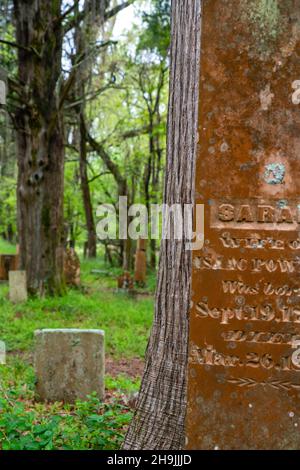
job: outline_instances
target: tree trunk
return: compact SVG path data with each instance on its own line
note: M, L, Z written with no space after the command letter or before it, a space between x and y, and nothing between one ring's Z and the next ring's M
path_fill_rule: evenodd
M88 237L85 249L85 253L88 258L96 258L97 254L97 241L96 228L91 194L88 177L87 142L86 138L85 117L86 99L85 101L86 87L86 82L88 82L92 67L91 59L88 59L86 55L87 49L87 38L95 35L91 32L95 29L96 17L92 19L90 10L91 6L89 0L86 0L84 4L85 19L83 23L77 26L74 37L76 46L76 54L75 58L80 57L83 63L77 68L76 79L76 90L77 98L80 101L76 108L79 131L79 148L80 170L80 176L83 205L85 215L86 227ZM103 0L97 3L101 12L105 11ZM76 13L79 14L79 4L76 7ZM72 65L76 66L76 62Z
M85 214L87 233L88 231L87 250L87 257L92 258L96 258L97 254L97 240L95 220L94 218L92 201L88 178L87 165L87 147L85 127L83 113L82 109L79 116L80 124L80 173L81 187L83 198L83 202Z
M191 268L191 252L185 250L185 241L162 241L158 283L156 297L155 318L146 356L146 366L137 404L136 412L126 437L124 445L124 449L179 449L184 446L185 438L184 431L186 408L186 379L188 352L188 316L190 300ZM171 75L168 127L168 151L165 184L165 203L171 205L175 203L184 204L193 203L194 181L197 141L199 72L200 72L200 28L201 0L172 0L172 30Z
M18 50L18 68L19 80L23 86L23 106L16 115L18 163L18 230L20 246L20 268L27 270L28 287L30 292L42 294L46 291L55 294L60 293L64 290L63 267L63 186L64 164L64 141L63 122L57 90L61 69L62 39L62 26L59 20L61 12L61 0L49 3L38 0L30 0L26 1L14 0L17 42L20 46Z

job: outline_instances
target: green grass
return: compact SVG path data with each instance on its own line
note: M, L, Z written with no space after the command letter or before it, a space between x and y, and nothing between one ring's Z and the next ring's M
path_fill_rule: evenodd
M114 449L119 448L132 414L123 398L137 391L140 384L140 378L133 379L121 373L115 377L106 376L107 397L105 403L100 403L96 396L90 396L84 401L71 406L60 403L47 404L36 401L34 393L35 378L32 363L32 355L34 348L34 330L45 328L81 328L104 329L106 337L106 354L115 359L143 358L153 318L153 296L133 298L116 292L116 277L122 271L104 266L100 260L82 262L83 289L70 289L65 296L53 298L31 299L24 304L12 305L7 298L8 288L6 283L0 284L0 340L4 341L8 350L7 365L0 366L0 449L50 450L55 449ZM155 274L151 273L144 291L153 292L155 287ZM0 240L0 252L13 253L16 249ZM92 268L104 271L99 274L91 274Z
M72 405L57 402L50 404L40 403L34 399L34 383L35 379L33 369L24 362L18 358L10 358L8 366L0 366L1 379L0 384L0 450L91 450L116 449L120 447L127 427L132 416L132 412L121 400L120 392L114 393L106 403L102 403L94 394L87 397L86 401L79 401Z
M112 285L116 286L116 279L108 277L92 279L89 274L90 262L87 267L83 265L83 278L86 290L69 289L65 296L52 298L31 299L24 304L14 306L7 298L8 288L6 284L0 285L0 338L6 342L8 351L27 351L33 349L34 331L38 329L49 328L82 328L101 329L105 330L107 354L117 357L143 357L145 350L153 316L153 301L152 296L136 300L125 295L114 292Z
M101 329L105 330L106 340L106 349L107 353L116 357L143 357L152 320L153 303L151 299L135 301L122 295L103 291L99 290L90 294L86 294L72 289L64 297L29 300L26 304L14 306L6 299L7 289L2 286L0 292L0 325L1 339L6 342L8 351L18 350L27 351L33 348L34 330L48 328L82 328Z
M16 253L16 249L15 245L13 245L7 242L0 238L0 254L14 254Z

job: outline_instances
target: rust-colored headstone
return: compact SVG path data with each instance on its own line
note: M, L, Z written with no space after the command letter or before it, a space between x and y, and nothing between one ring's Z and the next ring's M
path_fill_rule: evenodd
M117 278L118 286L119 289L127 290L129 291L133 290L134 286L133 279L129 272L127 271L125 271L122 275Z
M196 202L205 205L205 247L193 255L192 299L190 332L188 405L186 431L188 449L300 449L300 160L300 1L222 0L203 0L199 133L199 151L196 176Z

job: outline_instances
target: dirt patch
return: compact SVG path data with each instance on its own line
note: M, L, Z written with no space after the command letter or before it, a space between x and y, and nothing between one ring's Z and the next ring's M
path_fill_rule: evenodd
M125 375L131 378L137 378L137 377L141 378L143 374L144 368L144 360L140 359L141 358L123 359L117 360L111 357L106 357L106 373L113 377L117 377L119 375Z

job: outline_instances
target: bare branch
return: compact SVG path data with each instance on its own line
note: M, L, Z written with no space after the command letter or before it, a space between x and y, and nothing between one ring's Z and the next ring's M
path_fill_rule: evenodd
M134 3L135 0L128 0L119 5L118 5L105 13L104 18L105 22L106 21L115 16L121 11L129 6Z
M99 155L106 166L110 172L114 177L118 185L123 191L126 187L126 179L123 177L117 164L115 164L101 143L97 142L90 134L87 130L84 122L86 138L89 144L93 149Z
M134 3L135 0L128 0L106 12L105 12L103 20L103 22L105 22L112 18L116 15L121 11L129 6ZM72 17L65 26L64 31L66 33L79 24L84 18L87 12L83 10L77 14Z
M90 179L88 180L88 184L92 183L92 182L101 177L112 173L109 172L103 172L99 174L94 176Z
M28 52L32 52L33 50L30 48L23 46L20 44L13 42L5 40L0 38L0 43L15 48Z

